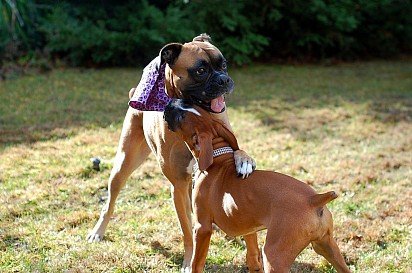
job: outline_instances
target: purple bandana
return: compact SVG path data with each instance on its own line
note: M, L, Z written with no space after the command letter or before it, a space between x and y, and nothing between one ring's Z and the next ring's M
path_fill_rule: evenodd
M164 111L166 106L171 100L166 93L165 86L165 64L160 65L160 57L158 57L153 60L144 68L142 76L140 81L132 97L129 102L129 106L138 110L145 111Z

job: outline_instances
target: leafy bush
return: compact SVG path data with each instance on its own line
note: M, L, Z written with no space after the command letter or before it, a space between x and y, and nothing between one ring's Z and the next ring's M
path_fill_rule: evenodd
M174 6L169 6L163 12L146 1L129 2L124 5L100 5L89 1L87 5L82 3L77 5L65 3L54 7L44 19L40 29L45 35L47 42L46 47L60 57L66 56L72 64L77 65L85 64L124 65L146 62L159 52L160 47L170 41L179 40L188 40L195 32L188 30L176 31L179 25L185 20Z
M267 4L255 3L250 6L251 13L259 14L261 19L259 33L270 39L270 44L267 49L265 56L269 57L276 56L284 58L309 58L316 59L333 57L347 59L370 57L381 57L392 56L402 52L407 52L411 50L412 32L412 5L410 1L402 0L383 0L379 1L357 0L330 1L324 0L313 0L311 1L277 1Z
M206 5L201 1L193 1L181 7L186 16L192 23L192 27L196 33L201 33L205 32L211 34L213 39L228 59L237 64L250 62L253 57L258 57L268 44L268 39L257 32L257 20L248 15L247 5L240 1L228 1L210 0Z
M296 1L277 0L269 1L224 1L212 0L208 1L182 0L167 1L129 0L82 1L22 0L0 0L0 65L3 60L27 59L31 56L50 56L57 59L63 59L72 65L100 66L145 64L156 55L161 47L168 42L182 42L189 41L197 34L206 32L211 35L215 43L232 63L243 64L258 58L314 59L331 58L351 59L369 57L388 57L412 50L412 3L407 0L382 0L378 1L354 0L330 1L326 0Z
M12 0L0 0L0 65L2 61L12 59L19 55L19 51L25 51L29 49L35 49L37 45L35 39L33 39L36 35L35 25L37 17L37 11L33 2L29 0L22 0L18 1Z
M158 7L144 1L131 1L123 5L100 5L96 7L96 3L75 5L66 3L56 6L45 16L40 30L46 37L48 50L55 53L59 56L66 56L72 64L76 65L92 63L107 65L122 65L146 62L154 56L164 44L175 41L180 42L189 41L198 34L203 32L212 33L213 38L232 61L238 64L249 62L251 58L259 56L267 42L266 38L253 31L254 27L253 22L243 15L245 12L243 4L218 1L210 1L207 6L200 2L195 2L187 4L180 2L168 5L161 11Z

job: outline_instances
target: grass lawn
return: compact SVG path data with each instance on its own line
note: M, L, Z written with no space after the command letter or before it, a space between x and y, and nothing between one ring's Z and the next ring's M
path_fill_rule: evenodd
M84 237L94 225L107 195L107 181L127 105L129 88L137 84L140 73L138 69L76 70L70 69L0 82L0 272L178 272L183 258L180 230L170 197L169 184L160 173L156 162L151 158L133 174L118 200L114 219L109 225L104 242L87 244ZM411 272L412 258L412 63L408 61L342 64L335 66L300 66L258 65L230 70L236 85L234 94L228 99L230 119L239 139L240 146L257 160L259 168L275 170L294 176L310 184L318 191L336 190L340 196L329 205L335 220L335 236L342 251L353 272ZM245 249L219 232L214 232L207 262L207 272L245 272ZM296 260L292 272L334 272L324 259L308 247ZM101 172L92 171L90 157L99 156L104 160ZM264 231L260 236L263 243Z

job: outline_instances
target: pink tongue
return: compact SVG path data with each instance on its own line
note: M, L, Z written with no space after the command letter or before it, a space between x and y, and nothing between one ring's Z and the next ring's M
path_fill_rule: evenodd
M221 113L225 106L225 102L224 97L223 95L219 97L212 100L211 101L211 109L215 112Z

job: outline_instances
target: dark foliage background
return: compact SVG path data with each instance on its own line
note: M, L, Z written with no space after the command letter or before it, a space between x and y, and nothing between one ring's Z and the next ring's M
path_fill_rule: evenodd
M0 0L0 66L12 62L23 66L34 65L47 67L50 61L62 60L67 64L77 66L123 66L145 64L168 42L182 42L189 41L196 35L203 32L209 33L231 63L242 64L255 60L289 59L298 60L316 60L330 58L349 60L376 57L390 57L405 53L410 53L412 37L412 2L408 0L345 0L337 1L319 0L225 1L212 0L208 1L178 1L118 0L66 1Z

